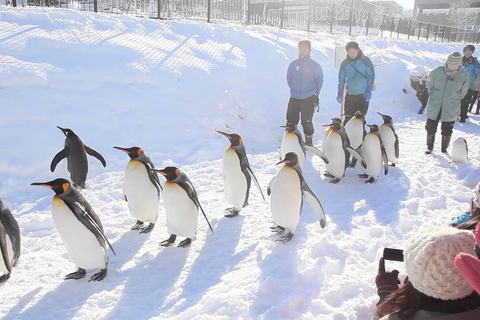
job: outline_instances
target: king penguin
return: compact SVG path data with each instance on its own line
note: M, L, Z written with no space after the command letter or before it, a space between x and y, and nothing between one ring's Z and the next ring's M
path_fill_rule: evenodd
M160 195L162 188L157 174L149 169L155 168L153 162L149 156L139 147L124 148L120 147L113 147L128 154L130 158L125 170L125 180L123 190L124 199L128 204L129 211L137 220L136 224L130 230L141 230L140 233L148 233L153 229L157 219ZM149 222L148 226L141 228L145 222Z
M451 161L457 163L463 163L468 162L468 148L467 141L463 138L459 138L454 141L454 142L452 146Z
M322 141L322 152L325 153L325 151L326 141L329 134L332 130L333 129L329 126L328 125L324 131ZM337 117L332 117L334 118L331 118L332 123L342 123L342 121L341 119Z
M373 124L371 125L366 125L370 128L370 132L366 135L361 148L361 154L367 163L367 167L363 168L364 174L358 175L362 178L369 178L365 183L373 183L378 176L380 172L383 162L384 166L384 175L388 174L388 160L379 130L378 125Z
M60 177L52 181L31 183L34 185L43 186L53 190L55 194L52 200L51 208L53 221L56 228L66 247L71 260L78 268L78 270L65 276L65 280L72 279L80 279L85 277L86 273L86 269L93 269L100 268L101 271L91 276L90 281L100 281L104 279L107 273L108 257L106 244L116 254L112 246L106 237L100 220L92 207L77 189L67 180Z
M285 155L284 159L276 164L284 164L278 173L270 182L267 189L267 194L271 196L270 201L270 208L272 215L277 227L272 227L272 232L282 232L288 229L288 233L277 240L284 243L290 241L295 233L300 220L301 213L303 205L303 195L310 204L317 215L322 229L326 224L326 219L324 210L319 200L308 186L301 172L298 161L298 157L294 152L290 152Z
M179 243L178 247L189 247L196 232L198 220L198 209L200 209L206 220L210 229L213 234L213 230L204 211L199 202L196 191L188 176L177 168L169 166L163 169L152 169L166 177L166 181L163 190L163 195L166 214L167 230L170 235L169 239L165 240L160 243L161 246L169 246L175 242L178 235L187 238Z
M360 111L356 111L355 115L345 124L345 130L350 142L350 147L360 153L360 148L364 138L366 134L364 123L364 117ZM354 156L349 156L349 166L353 168L356 164L357 160Z
M364 168L367 165L362 157L357 151L350 147L350 143L348 137L342 124L337 122L332 122L329 126L331 130L326 140L325 147L325 155L328 159L328 163L326 163L326 176L333 178L330 182L333 183L337 183L342 179L349 164L349 160L350 154L359 160Z
M388 115L382 114L377 112L383 119L384 123L379 127L379 131L387 156L388 160L391 164L391 166L395 167L398 161L399 153L399 142L398 137L394 129L393 124L393 119Z
M70 174L70 177L75 187L85 188L85 182L87 177L88 169L87 153L100 161L105 168L106 162L102 155L97 151L86 146L78 136L70 129L57 126L65 135L65 144L64 149L57 153L53 159L50 168L52 173L60 161L65 158L67 159L67 168Z
M0 274L3 273L0 277L0 283L5 281L10 278L11 273L19 258L21 249L20 241L21 239L20 232L18 224L4 200L0 196L0 251L2 256L0 259Z
M248 206L248 201L251 183L252 179L254 181L264 201L265 199L263 193L257 179L250 167L243 141L240 135L232 133L230 134L224 132L216 131L228 138L230 142L230 146L227 147L224 154L223 163L224 189L227 202L234 207L225 210L230 213L224 216L230 218L238 216L238 215L242 208Z
M299 165L302 172L305 166L306 156L306 152L307 150L311 152L320 157L327 164L328 160L322 151L321 151L314 146L307 145L303 140L300 132L297 128L297 125L293 123L288 123L284 126L280 127L285 128L285 132L282 139L280 151L280 156L282 160L288 152L295 152L299 158Z

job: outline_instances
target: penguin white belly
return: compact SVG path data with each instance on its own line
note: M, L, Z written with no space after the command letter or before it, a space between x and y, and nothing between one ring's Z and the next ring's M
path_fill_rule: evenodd
M333 130L329 127L327 127L324 132L323 134L322 141L322 151L325 155L326 143L329 133Z
M362 157L363 157L367 164L367 169L362 168L364 173L374 178L377 178L380 172L382 165L383 159L381 151L380 142L379 138L374 134L367 134L362 145L361 152Z
M363 135L364 129L363 122L354 118L349 121L345 126L345 130L350 142L350 146L355 150L362 144L363 140Z
M284 134L281 145L281 159L283 159L284 158L286 153L291 152L295 152L299 158L299 163L300 167L303 171L305 164L306 159L304 151L301 146L299 142L298 137L294 134L288 132Z
M144 222L148 221L155 224L157 218L159 203L158 193L156 188L149 178L147 170L145 166L142 162L135 160L130 160L125 171L125 178L124 191L127 198L127 201L130 213L138 220Z
M327 138L325 149L325 156L329 159L329 163L326 166L326 170L335 177L340 179L344 176L345 170L345 151L343 147L341 135L336 132L332 131Z
M288 229L293 234L294 234L299 223L303 201L303 196L300 179L295 169L285 166L283 166L276 176L271 188L270 208L274 220L278 225Z
M55 226L61 238L65 244L69 255L73 263L79 267L85 269L91 269L98 268L105 269L107 265L107 259L106 250L99 242L96 236L83 224L78 220L74 214L68 207L63 200L56 196L53 197L52 204L52 215Z
M244 205L247 193L250 190L247 190L247 182L246 178L244 174L241 170L240 159L232 147L228 147L225 151L223 162L224 184L225 196L228 203L234 206L236 210L240 211Z
M389 127L385 125L381 125L379 129L379 130L385 150L387 157L388 161L392 163L397 163L398 159L395 155L395 140L396 140L393 132L390 127Z
M454 141L454 142L452 146L452 150L451 155L452 162L460 163L464 163L468 161L468 151L466 142L463 138L459 138Z
M8 257L10 261L10 266L11 264L13 259L14 253L12 243L8 234L6 234L7 249ZM2 257L0 255L0 273L6 274L10 273L9 272ZM1 255L1 251L0 253Z
M198 218L198 210L193 201L189 197L185 190L181 186L176 183L166 181L164 187L163 196L164 194L164 202L166 213L167 227L168 233L192 239L194 236L197 228Z

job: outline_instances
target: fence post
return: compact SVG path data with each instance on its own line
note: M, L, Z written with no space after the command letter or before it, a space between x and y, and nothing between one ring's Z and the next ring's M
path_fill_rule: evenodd
M436 25L436 29L434 39L435 43L436 41L439 29L439 25Z
M381 37L383 37L384 22L385 20L385 13L382 18L381 31Z
M421 32L422 24L422 22L420 22L419 27L418 35L417 40L419 40Z
M17 6L17 4L16 0L13 0L12 2L12 6L15 7Z
M309 0L309 8L308 13L307 28L307 32L310 32L310 28L312 12L312 0Z
M247 15L247 25L250 25L251 21L250 14L251 13L250 10L250 1L252 0L248 0Z
M431 24L429 23L427 27L426 37L426 41L428 41L430 29Z
M370 17L370 13L369 11L367 15L366 26L366 36L368 36L369 26Z
M413 20L410 20L408 31L408 34L407 38L409 41L411 29L412 23Z
M352 33L352 26L354 23L354 13L353 8L350 8L349 11L350 16L349 27L349 34L351 37Z
M332 8L331 17L330 28L330 32L332 35L333 31L333 25L334 15L335 9L335 5L333 5Z
M284 28L283 27L284 11L285 4L285 0L283 0L282 3L281 15L280 20L280 29Z
M98 0L94 0L94 12L97 13L98 11ZM161 0L157 0L159 1Z
M207 0L207 23L210 23L211 22L210 18L211 20L211 0Z
M397 39L399 38L400 30L400 28L402 20L403 19L399 18L399 22L397 28L396 27L397 31L396 29L397 35Z

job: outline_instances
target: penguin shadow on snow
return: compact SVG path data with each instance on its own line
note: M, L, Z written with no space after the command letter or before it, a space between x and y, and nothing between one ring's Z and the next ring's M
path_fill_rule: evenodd
M9 319L18 319L20 311L24 309L26 305L28 305L33 298L41 291L41 287L37 287L37 288L26 294L21 297L16 305L12 308L9 311L2 319L6 320Z
M105 316L105 319L147 319L155 316L158 307L164 304L166 299L173 290L178 278L183 270L191 248L165 247L167 248L160 247L157 242L153 249L160 251L154 258L148 258L149 253L145 253L140 262L132 268L122 272L122 279L127 279L124 284L122 295L111 312ZM142 303L138 303L140 296Z
M253 248L247 248L235 254L235 251L240 239L244 217L240 215L234 218L221 218L215 227L215 235L209 232L200 252L191 267L185 281L182 286L182 291L179 297L173 301L160 308L161 312L174 308L174 313L178 314L197 304L208 290L210 288L221 282L221 277L230 271L251 252ZM242 214L254 214L248 210L242 210ZM177 306L175 305L177 301L184 300Z

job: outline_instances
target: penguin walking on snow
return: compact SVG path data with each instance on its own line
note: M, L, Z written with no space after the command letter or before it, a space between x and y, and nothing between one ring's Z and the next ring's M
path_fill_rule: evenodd
M326 140L325 147L325 155L328 159L328 163L326 163L326 176L333 178L329 183L337 183L342 179L349 164L349 160L350 154L359 160L364 168L368 165L363 158L357 151L350 147L350 142L342 124L337 122L332 122L329 126L331 130Z
M285 132L283 136L281 144L280 153L281 159L284 159L285 155L289 152L295 152L299 158L299 165L302 172L304 168L306 159L306 151L309 151L320 157L327 164L328 160L322 151L313 146L308 145L303 141L302 136L300 132L297 128L297 125L293 123L287 123L287 125L280 127L285 128Z
M383 162L384 166L384 174L387 175L388 173L388 160L379 130L378 125L375 124L371 125L366 125L370 128L370 132L366 135L361 148L361 154L367 163L367 167L363 168L364 174L358 175L362 178L369 178L365 183L373 183L378 176L380 172Z
M463 138L459 138L454 141L454 142L452 146L451 161L455 163L463 163L468 162L468 148L467 141Z
M55 193L52 201L51 208L54 224L58 232L66 247L71 260L78 267L78 271L69 274L65 276L65 280L72 279L80 279L85 277L86 273L86 269L93 269L100 268L101 271L91 276L90 281L100 281L104 279L107 273L108 258L107 249L107 244L115 255L115 251L106 237L100 220L92 207L77 189L67 180L62 178L59 178L52 181L32 183L31 185L43 186L52 189Z
M16 264L20 256L21 246L20 242L21 238L18 224L4 200L0 196L0 251L1 255L0 260L0 274L4 273L0 277L0 283L5 281L10 278L12 269Z
M105 168L106 164L106 161L100 153L84 144L80 138L70 129L57 126L64 134L66 136L64 149L57 153L53 159L50 166L51 172L53 172L60 161L65 158L67 159L67 168L70 174L70 177L75 187L85 188L85 183L88 171L88 167L87 154L88 154L98 159Z
M384 123L379 127L379 131L387 156L388 161L390 162L392 167L395 167L398 161L399 153L399 142L398 137L394 129L393 124L393 119L389 115L385 115L377 112L383 119Z
M322 141L322 151L325 155L325 151L326 141L329 134L332 130L333 129L329 126L326 126L326 128L324 131ZM332 123L342 123L342 121L341 119L337 117L332 117L334 118L331 118Z
M275 177L270 182L267 189L267 194L271 196L270 203L270 207L273 218L278 227L272 227L272 232L283 232L288 229L288 233L277 240L284 243L291 240L296 230L299 223L303 204L303 195L307 199L318 217L321 227L324 228L326 224L325 214L322 206L319 200L308 186L301 172L298 162L298 157L293 151L286 154L284 159L277 164L285 163Z
M158 214L158 205L162 188L157 174L149 169L155 168L153 162L149 156L139 147L124 148L120 147L113 147L128 154L130 158L125 170L125 179L123 191L124 199L127 201L130 213L138 220L131 230L141 230L140 233L149 233L154 227ZM145 222L149 222L148 226L141 228Z
M166 212L167 228L168 232L171 236L159 244L162 246L169 246L175 242L178 235L187 238L179 243L178 247L189 247L196 232L198 220L198 209L200 209L206 220L210 229L213 234L213 230L204 211L199 202L196 191L192 183L185 173L181 172L178 168L170 166L160 170L152 169L166 177L166 181L163 190L164 203Z
M216 131L228 138L230 142L230 146L227 147L224 154L223 163L224 185L226 201L234 207L225 210L231 213L224 215L229 218L237 217L242 208L248 206L248 201L251 183L253 179L264 201L265 199L263 193L257 179L251 169L249 163L241 136L233 133L229 134L221 131Z
M356 111L355 115L345 124L345 130L348 137L350 143L350 147L360 153L360 148L363 142L366 132L364 124L364 117L360 111ZM349 167L353 168L356 164L357 160L354 156L349 156Z

